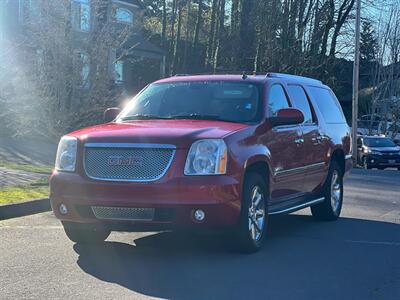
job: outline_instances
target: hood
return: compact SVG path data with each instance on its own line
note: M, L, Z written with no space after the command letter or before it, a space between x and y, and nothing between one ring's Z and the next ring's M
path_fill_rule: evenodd
M73 132L67 135L76 137L83 142L102 143L143 143L166 144L170 144L174 145L178 148L188 148L196 140L204 138L223 138L229 134L249 126L245 124L218 121L200 120L136 120L122 123L110 123L89 127Z
M369 147L367 148L373 151L386 152L393 152L400 151L400 147L399 146L396 146L392 147Z

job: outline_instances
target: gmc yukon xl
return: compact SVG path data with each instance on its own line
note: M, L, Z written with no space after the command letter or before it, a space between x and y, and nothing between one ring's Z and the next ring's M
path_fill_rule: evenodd
M63 137L59 144L55 168L51 178L51 202L54 214L61 220L68 238L77 243L92 243L104 241L112 231L162 230L166 228L202 228L227 230L235 245L243 251L252 252L259 249L266 234L269 216L288 213L308 207L315 219L332 221L339 217L343 201L343 177L352 167L350 131L339 103L331 89L317 80L291 75L269 73L265 75L218 75L176 76L160 80L147 86L121 111L117 108L108 109L105 113L106 123L72 132Z

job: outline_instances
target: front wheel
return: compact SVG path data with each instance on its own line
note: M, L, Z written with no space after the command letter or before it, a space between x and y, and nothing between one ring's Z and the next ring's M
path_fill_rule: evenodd
M79 244L92 244L99 243L105 241L111 232L111 231L95 225L91 224L84 224L69 222L62 222L65 232L68 238L72 241Z
M342 207L343 199L343 175L341 170L338 164L334 160L331 164L328 176L324 186L323 193L324 201L316 205L311 206L311 210L313 217L319 220L332 221L336 220L340 215Z
M367 157L364 157L363 160L363 167L366 169L371 169L371 167L368 162Z
M260 249L265 236L265 233L268 221L268 212L267 189L265 181L262 176L256 173L249 173L245 179L243 193L242 206L240 219L237 230L233 236L236 248L242 252L249 253L255 252Z

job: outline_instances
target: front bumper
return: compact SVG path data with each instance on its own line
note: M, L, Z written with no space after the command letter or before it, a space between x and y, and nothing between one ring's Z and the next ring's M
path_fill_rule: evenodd
M185 176L164 178L158 181L145 183L113 182L94 180L88 178L77 173L54 172L50 180L51 191L50 196L51 203L55 216L61 220L84 223L101 223L116 226L121 226L126 228L149 224L179 226L191 225L204 227L209 226L230 226L236 224L240 214L241 184L237 177L225 176ZM91 206L98 206L132 208L155 208L153 221L102 220L95 218ZM201 223L196 223L193 218L194 209L202 209L206 215L205 220ZM68 207L68 214L62 215L58 209L62 203Z
M400 167L400 155L390 155L392 156L384 155L379 155L370 154L366 155L367 162L370 167L396 167L394 168Z

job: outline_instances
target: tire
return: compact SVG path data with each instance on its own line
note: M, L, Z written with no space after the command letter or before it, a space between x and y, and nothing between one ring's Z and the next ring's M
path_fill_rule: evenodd
M311 211L314 218L318 220L327 221L333 221L337 220L340 215L342 207L343 201L343 175L341 169L336 161L332 161L330 167L328 176L323 189L322 196L325 198L324 201L311 207Z
M104 242L107 238L111 232L111 231L92 224L84 224L69 222L62 222L65 232L68 238L72 241L79 244L94 244Z
M384 170L386 168L382 167L378 167L378 170Z
M235 249L245 253L252 253L259 250L265 237L265 234L268 222L268 212L267 187L264 178L256 173L250 173L246 175L244 183L242 201L242 206L240 219L234 234L232 236Z
M398 167L397 170L400 171L400 167Z
M363 165L364 169L371 169L371 166L368 164L367 159L366 157L363 157Z

